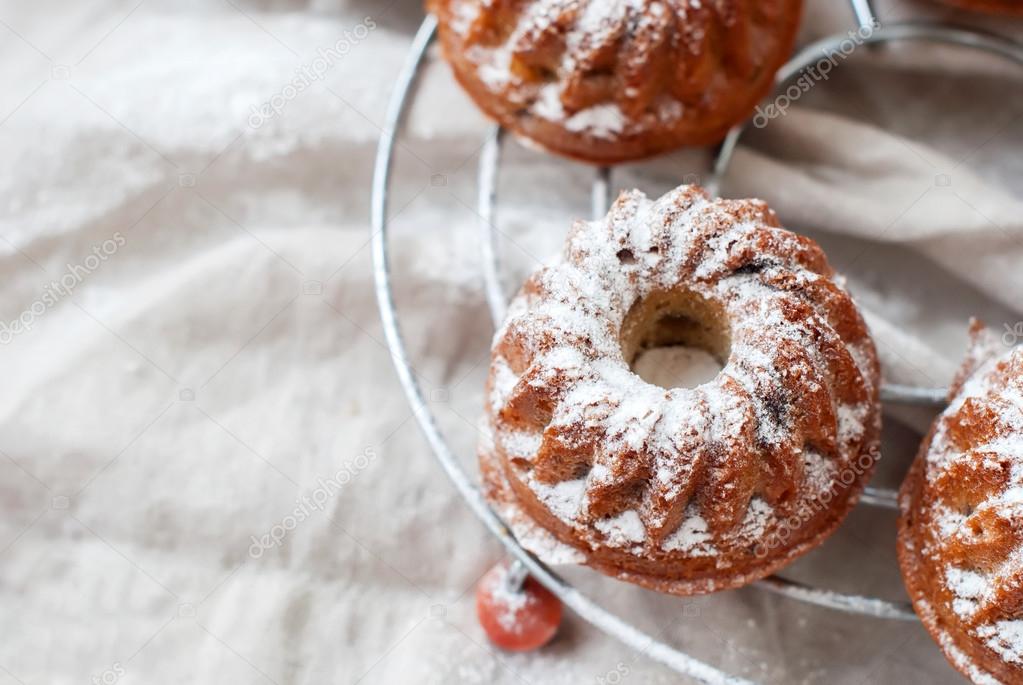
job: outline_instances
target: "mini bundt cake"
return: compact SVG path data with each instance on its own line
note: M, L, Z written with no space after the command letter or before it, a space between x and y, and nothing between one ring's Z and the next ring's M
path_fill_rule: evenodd
M997 343L975 323L973 349L950 394L951 404L936 421L901 488L898 548L901 570L918 615L953 665L976 684L1023 683L1023 347L996 353Z
M775 74L791 51L801 12L802 0L704 0L430 0L428 6L439 19L439 32L444 54L459 82L485 113L513 132L553 152L595 163L612 163L649 156L684 145L702 145L720 142L730 127L746 118L771 88Z
M480 461L488 497L521 538L544 533L525 545L545 558L586 563L605 573L661 591L691 594L739 586L766 575L823 541L855 503L876 462L880 426L879 369L874 346L859 312L815 242L780 228L775 214L761 201L712 199L700 187L683 186L653 202L637 190L622 194L602 221L575 223L559 262L532 275L514 300L493 344ZM693 388L663 388L644 381L630 369L638 351L676 345L703 348L725 365L715 379Z

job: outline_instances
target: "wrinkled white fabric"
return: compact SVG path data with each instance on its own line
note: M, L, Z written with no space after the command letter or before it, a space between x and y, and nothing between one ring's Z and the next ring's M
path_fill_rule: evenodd
M473 584L501 553L435 464L399 388L378 318L371 280L368 219L371 164L388 96L421 12L414 0L289 3L98 1L70 5L0 2L0 144L7 171L0 176L0 378L0 482L3 512L0 528L0 683L118 682L429 683L678 683L669 670L568 615L557 642L535 655L507 655L490 648L474 617ZM788 226L818 237L868 313L889 379L922 386L947 383L965 346L967 317L980 314L1010 342L1023 331L1021 171L1023 92L1019 70L944 48L896 46L858 53L738 151L724 193L765 197ZM475 232L475 174L485 123L436 60L428 67L399 149L391 197L393 272L402 325L419 381L456 452L471 464L491 330L481 289ZM748 589L688 600L660 597L576 568L565 575L630 621L728 672L767 683L960 682L919 626L851 617ZM499 223L509 289L557 249L572 218L587 214L590 170L510 145L502 169ZM829 542L785 574L844 591L904 598L894 559L894 515L861 507ZM658 193L707 168L707 152L695 150L616 171L614 183ZM891 413L879 483L894 486L914 452L927 412ZM848 29L852 17L845 4L811 0L801 40ZM889 17L935 15L930 2L880 3Z

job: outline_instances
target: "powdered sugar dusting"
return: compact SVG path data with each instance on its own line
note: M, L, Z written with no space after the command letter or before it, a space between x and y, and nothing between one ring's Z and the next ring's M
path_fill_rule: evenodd
M576 223L569 235L560 261L535 273L511 305L509 318L495 338L489 412L499 454L514 461L506 466L507 475L530 489L540 503L590 548L610 547L641 556L655 549L693 557L744 554L800 507L812 506L826 490L840 503L852 487L836 475L877 445L876 376L867 372L876 366L864 326L853 340L844 340L829 322L832 318L856 322L856 311L847 295L810 266L824 263L816 247L779 228L773 215L760 201L714 201L696 187L682 187L653 202L637 191L622 194L603 221ZM668 388L642 380L624 357L619 336L628 313L647 296L681 291L726 322L729 351L723 368L707 352L687 353L681 360L700 359L705 375L692 387ZM735 458L754 474L742 480L725 474ZM779 502L772 493L785 491L785 478L796 497ZM793 467L769 472L766 464L780 461ZM521 452L536 445L532 460ZM718 508L735 512L726 521ZM516 373L505 353L515 358Z
M1016 619L994 622L996 623L980 626L977 630L977 634L984 639L986 644L1008 662L1018 664L1023 664L1023 620Z
M549 84L542 88L533 108L533 113L542 118L563 123L567 130L575 132L586 132L599 138L613 138L624 131L626 126L625 115L617 104L607 103L584 109L574 113L566 112L561 101L559 85Z
M528 115L561 125L564 131L610 140L652 129L707 126L701 122L743 117L748 107L740 93L759 90L786 55L796 7L758 12L747 10L735 0L720 0L714 3L686 2L665 3L661 0L562 0L513 4L462 0L448 0L435 3L442 11L442 37L455 42L453 47L466 62L455 61L463 80L474 79L502 102L512 117ZM704 38L709 30L721 36L712 50ZM701 84L701 97L684 96L695 81ZM718 75L712 79L702 77L705 72ZM738 71L726 65L743 65Z
M612 138L619 134L623 133L626 127L626 120L625 115L617 104L608 103L585 109L575 113L565 119L565 128L570 131L577 132L587 132L597 137Z
M1023 618L1011 614L1023 572L1023 403L1019 402L1023 379L1023 347L1000 353L991 345L982 345L982 331L974 330L975 344L956 383L959 392L939 418L926 453L915 502L905 501L903 507L913 510L915 539L907 542L908 557L913 558L913 576L924 572L949 593L947 603L927 604L936 619L930 623L953 661L978 682L996 682L967 654L983 646L1008 664L1023 668ZM958 623L956 634L978 646L959 644L941 625Z
M755 497L751 501L744 518L740 526L741 535L751 540L758 540L762 539L774 515L774 511L771 505L761 498Z
M713 544L706 520L697 514L694 514L685 519L680 527L663 542L662 548L669 551L678 551L685 552L693 556L715 556L717 552Z
M868 403L838 405L837 409L839 422L838 429L838 438L841 443L860 440L865 431L865 422L871 414L871 408Z
M580 479L576 480L563 481L552 486L541 483L535 480L530 481L530 486L547 508L559 518L566 520L573 520L579 515L583 508L586 486L586 480Z
M501 627L509 633L520 634L525 624L518 617L520 613L538 601L535 595L524 591L514 586L509 576L510 570L508 566L501 564L496 569L495 575L487 585L495 618Z
M628 510L615 517L597 521L596 528L606 536L610 544L617 547L622 547L632 543L643 542L646 536L645 528L637 512L633 510Z

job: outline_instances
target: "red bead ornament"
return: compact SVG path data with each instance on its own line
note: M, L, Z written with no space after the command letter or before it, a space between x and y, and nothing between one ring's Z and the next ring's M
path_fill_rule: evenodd
M477 586L476 599L477 612L480 623L491 641L503 649L511 651L529 651L537 649L551 640L557 631L562 615L562 605L559 599L532 577L528 575L520 585L513 576L507 563L501 561L485 574Z

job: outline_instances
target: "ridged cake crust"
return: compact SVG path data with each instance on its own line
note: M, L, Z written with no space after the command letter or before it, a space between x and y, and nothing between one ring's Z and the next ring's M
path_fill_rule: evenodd
M1023 683L1023 347L1008 351L975 323L973 349L951 392L951 404L936 420L900 491L899 561L917 613L953 665L976 684Z
M801 11L802 0L465 0L430 0L427 5L438 16L441 45L457 79L486 114L517 134L553 152L596 163L612 163L645 157L685 145L705 145L720 141L730 127L747 117L772 86L774 75L791 51Z
M876 461L880 422L877 356L862 318L815 242L780 228L776 216L760 201L713 200L698 186L682 186L654 202L636 190L622 194L603 221L575 223L559 263L534 273L510 306L508 319L495 336L488 385L486 438L480 445L481 466L491 500L505 511L510 504L601 571L661 590L685 595L738 586L768 574L820 542L853 506ZM683 343L715 352L725 366L716 378L695 388L666 389L646 383L629 369L633 357L643 348Z

